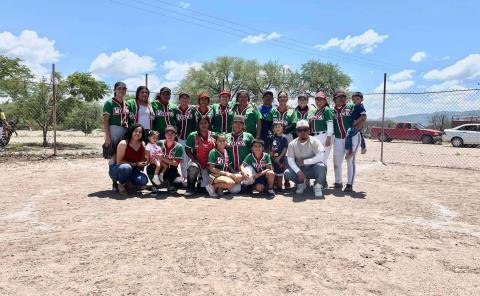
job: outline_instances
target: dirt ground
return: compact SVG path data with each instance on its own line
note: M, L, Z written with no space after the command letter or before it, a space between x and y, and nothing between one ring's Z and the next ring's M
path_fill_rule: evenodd
M201 197L189 199L165 194L153 198L146 192L123 198L109 191L110 185L104 159L47 160L45 161L0 163L2 174L0 181L0 295L306 295L480 295L480 289L480 188L479 171L398 165L384 165L366 161L360 162L355 187L357 192L349 196L329 189L324 200L313 200L309 194L297 198L288 193L271 200L242 196L214 199ZM333 183L331 171L328 182Z

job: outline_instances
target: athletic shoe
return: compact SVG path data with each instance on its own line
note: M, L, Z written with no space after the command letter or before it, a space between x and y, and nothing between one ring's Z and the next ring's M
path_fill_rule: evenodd
M315 197L318 198L323 198L323 196L322 185L321 185L317 183L317 184L313 186L314 192Z
M165 174L161 173L158 175L158 178L161 184L162 183L164 182L164 178L163 175Z
M367 149L366 148L361 150L361 154L366 154L367 153Z
M183 184L184 180L183 177L179 176L180 177L176 177L173 182L173 183L178 184Z
M304 183L300 183L296 185L296 194L303 194L307 187L308 186Z
M353 190L353 189L352 185L348 184L347 184L344 189L343 191L346 192L352 192Z
M112 185L112 191L118 192L118 183L117 182L113 182Z
M191 195L195 194L194 190L193 190L189 188L187 188L184 195L187 196L193 196Z
M156 196L158 192L158 189L154 186L152 186L151 194L152 196Z
M152 179L152 183L156 185L160 185L163 181L160 180L158 175L154 175L154 177Z
M351 159L353 156L353 150L352 152L351 150L347 152L345 158L347 160Z
M177 191L176 187L170 182L166 182L168 183L167 186L167 190L169 193L173 193Z
M271 199L275 198L276 195L274 189L268 189L268 192L267 193L269 198Z
M206 187L206 189L210 197L218 197L217 193L215 192L215 188L210 184L209 183Z
M334 188L337 189L342 189L343 185L342 183L334 183Z
M223 196L224 194L224 190L220 188L218 188L217 187L216 192L218 196Z

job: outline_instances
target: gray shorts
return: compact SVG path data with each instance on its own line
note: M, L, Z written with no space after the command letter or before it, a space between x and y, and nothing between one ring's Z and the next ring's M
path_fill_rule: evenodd
M113 149L113 153L115 154L117 149L118 144L124 137L125 133L127 129L124 127L114 125L110 125L112 126L109 126L109 130L112 148Z

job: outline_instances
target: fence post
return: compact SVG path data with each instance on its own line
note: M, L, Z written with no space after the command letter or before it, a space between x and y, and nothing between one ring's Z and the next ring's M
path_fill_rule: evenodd
M53 135L53 155L57 157L57 142L56 138L57 126L57 120L56 99L56 89L55 68L55 64L52 64L52 98L53 102L52 111L52 115Z
M386 92L386 85L387 73L384 73L384 78L383 97L383 101L382 120L381 141L381 152L380 159L381 163L384 163L384 140L385 136L384 132L385 126L385 110Z
M148 73L146 73L145 76L145 86L148 87Z

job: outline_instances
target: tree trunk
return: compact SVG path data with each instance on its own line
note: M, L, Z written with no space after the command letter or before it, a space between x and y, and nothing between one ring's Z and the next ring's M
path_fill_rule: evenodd
M47 147L48 145L47 138L48 126L46 127L42 127L43 137L43 147Z

